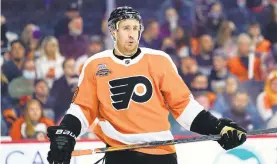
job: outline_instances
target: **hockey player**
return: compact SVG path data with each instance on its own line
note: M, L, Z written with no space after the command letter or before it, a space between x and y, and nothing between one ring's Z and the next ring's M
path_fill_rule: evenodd
M114 49L104 51L94 55L87 60L82 70L79 80L78 86L74 95L71 105L59 126L49 127L48 134L51 144L47 159L51 164L56 163L61 163L66 164L70 163L71 155L75 145L75 139L86 131L90 125L95 124L94 133L108 146L115 146L173 139L170 129L170 125L167 119L170 111L176 120L185 128L191 131L206 135L210 135L221 134L221 139L217 141L225 150L231 149L240 145L246 141L246 131L230 120L226 119L218 119L205 110L202 106L195 101L192 94L178 74L176 67L170 57L162 51L138 47L140 38L143 31L143 25L139 12L130 7L118 7L109 15L108 24L114 43ZM105 158L105 164L177 164L177 156L173 145L159 146L151 148L143 148L127 151L122 151L106 153Z

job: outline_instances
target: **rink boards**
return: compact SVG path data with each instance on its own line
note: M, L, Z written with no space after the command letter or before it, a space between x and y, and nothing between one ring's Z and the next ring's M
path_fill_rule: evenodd
M249 138L244 145L235 149L228 151L224 151L217 143L212 141L204 142L193 143L183 144L176 145L177 152L178 156L178 164L196 164L200 163L211 164L256 164L277 164L277 136L263 136L265 137ZM47 153L49 149L49 142L43 142L27 141L25 142L1 142L1 164L19 164L17 163L26 164L47 164ZM91 155L78 157L74 157L71 162L71 164L92 164L103 156L103 154L97 154L95 155ZM104 147L105 145L99 141L78 141L75 149L84 149Z

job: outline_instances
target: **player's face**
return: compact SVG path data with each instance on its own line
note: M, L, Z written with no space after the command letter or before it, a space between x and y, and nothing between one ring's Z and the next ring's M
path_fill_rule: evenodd
M139 43L138 40L139 35L140 27L139 21L138 21L134 19L128 19L120 21L118 29L115 33L116 41L117 46L120 52L121 52L125 55L134 55L132 54L137 48Z

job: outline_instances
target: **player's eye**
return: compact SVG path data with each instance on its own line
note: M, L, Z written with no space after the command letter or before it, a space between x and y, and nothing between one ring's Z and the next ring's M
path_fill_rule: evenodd
M127 30L131 29L130 28L129 26L126 26L122 29Z
M134 31L138 31L139 29L137 26L133 28Z

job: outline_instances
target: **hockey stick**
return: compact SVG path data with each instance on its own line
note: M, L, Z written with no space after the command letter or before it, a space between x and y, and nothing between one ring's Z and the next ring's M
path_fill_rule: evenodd
M189 143L193 142L204 141L217 140L221 138L221 135L204 135L202 136L198 136L190 138L178 139L173 140L159 141L144 143L141 144L127 145L116 147L96 148L96 149L76 150L72 152L72 156L77 156L88 155L96 153L102 153L114 151L119 151L123 150L140 148L153 147L157 146L170 145L184 143ZM277 133L277 128L271 128L269 129L257 130L251 131L247 133L247 136L257 135L273 133Z

